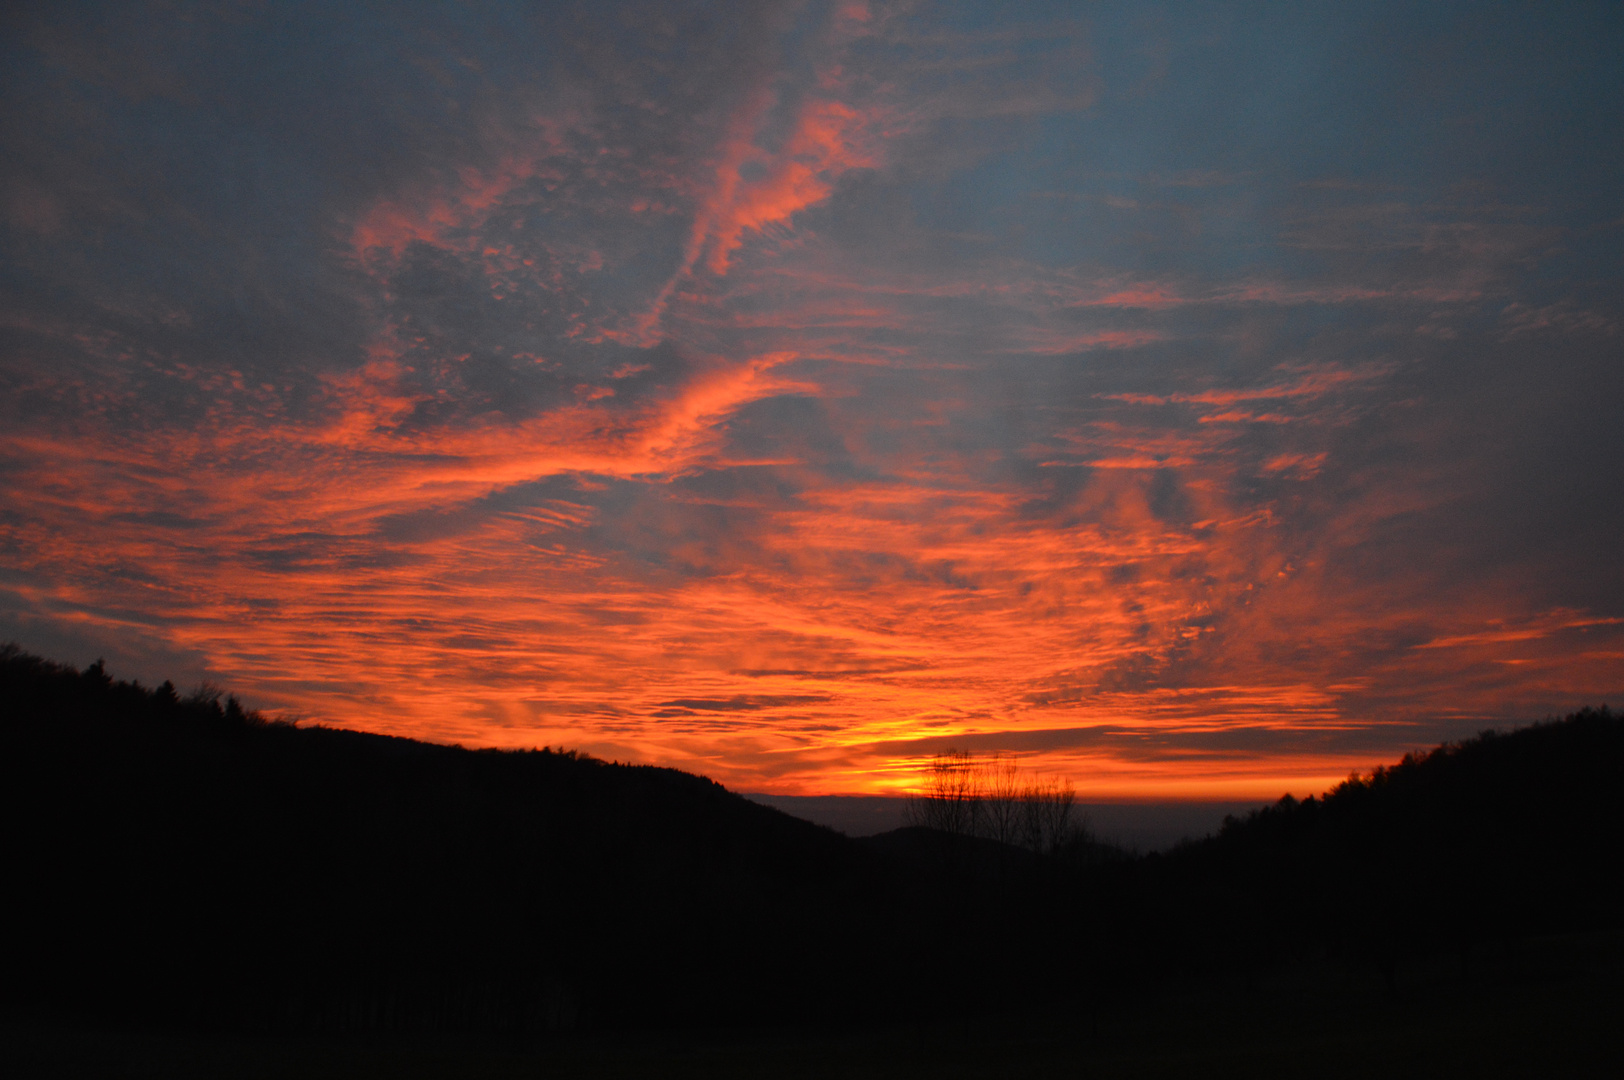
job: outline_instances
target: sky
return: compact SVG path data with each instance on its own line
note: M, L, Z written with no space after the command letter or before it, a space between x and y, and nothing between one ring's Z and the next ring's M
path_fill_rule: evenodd
M1251 799L1312 792L1417 748L1624 697L1624 6L1608 3L550 3L12 3L0 34L0 641L142 681L219 682L262 708L322 723L475 746L555 746L704 773L734 788L797 795L901 792L946 748L1009 754L1095 799Z

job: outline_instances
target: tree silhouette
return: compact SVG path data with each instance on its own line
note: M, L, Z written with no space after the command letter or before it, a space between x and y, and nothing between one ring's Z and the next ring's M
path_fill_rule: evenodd
M997 754L981 758L966 750L950 749L934 756L924 767L922 783L905 806L905 821L911 826L930 829L955 837L975 837L1026 848L1036 855L1053 855L1080 838L1085 830L1073 820L1076 798L1075 787L1068 781L1052 778L1025 779L1013 755Z
M912 826L931 829L955 837L975 836L981 823L984 786L981 764L970 752L950 749L934 756L925 767L922 788L909 799L905 809L905 820Z
M1058 853L1074 840L1081 830L1072 820L1075 803L1075 789L1069 781L1039 779L1021 790L1021 834L1025 845L1036 854L1051 855Z

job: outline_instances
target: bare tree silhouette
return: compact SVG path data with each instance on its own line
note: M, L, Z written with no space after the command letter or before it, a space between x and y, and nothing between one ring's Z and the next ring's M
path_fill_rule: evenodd
M923 789L911 798L905 808L905 820L910 825L932 829L954 836L975 836L981 815L982 790L981 765L969 751L949 750L933 757L926 767Z
M1075 804L1075 788L1070 782L1056 779L1039 779L1022 789L1021 805L1022 813L1022 842L1036 854L1055 854L1071 842L1078 830L1072 821Z
M997 754L983 764L981 774L984 784L982 835L1003 844L1018 845L1021 837L1024 793L1017 761L1013 755Z
M1075 818L1076 789L1069 781L1053 778L1023 779L1016 757L1002 753L979 759L971 751L951 749L934 756L924 767L924 779L919 791L911 797L905 809L905 821L912 826L928 828L953 836L973 836L1026 848L1039 855L1055 854L1083 833Z

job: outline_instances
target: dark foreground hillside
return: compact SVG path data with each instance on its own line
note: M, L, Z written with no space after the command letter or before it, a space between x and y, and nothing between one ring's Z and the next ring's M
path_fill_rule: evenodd
M1436 750L1300 803L1288 800L1169 854L1134 858L1083 842L1049 856L914 829L857 843L674 770L616 765L561 752L471 751L351 732L268 723L227 700L115 682L97 665L80 673L9 649L0 656L0 816L13 914L0 928L5 1002L11 1021L20 1049L49 1056L53 1029L130 1048L131 1030L209 1033L209 1039L494 1039L492 1052L592 1053L594 1032L755 1030L786 1055L805 1031L863 1043L865 1031L961 1033L1005 1023L1060 1064L1083 1053L1128 1063L1151 1012L1228 1046L1239 1038L1351 1038L1329 1018L1339 1010L1387 1016L1419 992L1458 1043L1471 1015L1506 1040L1521 1021L1483 1019L1483 1008L1539 1013L1540 992L1474 983L1559 967L1598 1008L1618 999L1614 965L1624 911L1613 881L1624 847L1624 723L1604 710ZM917 1057L907 1034L875 1037L876 1060ZM935 1075L968 1075L965 1054L947 1053ZM1239 993L1245 1019L1211 1025ZM1405 1027L1394 1046L1426 1041Z
M1446 965L1416 965L1390 993L1376 975L1323 964L1291 964L1269 970L1244 989L1224 977L1172 979L1091 1008L1066 999L997 1015L948 1008L941 1019L854 1026L578 1031L518 1042L413 1036L264 1035L141 1027L46 1016L0 1018L0 1055L11 1075L38 1078L161 1078L165 1080L538 1080L647 1080L1061 1080L1169 1080L1280 1077L1332 1080L1550 1077L1613 1080L1624 1057L1624 989L1616 975L1624 961L1624 934L1522 938L1511 951L1492 950L1466 979Z
M1624 848L1624 721L1604 710L1586 710L1565 719L1504 734L1491 733L1352 778L1320 798L1290 799L1226 824L1218 836L1164 858L1151 857L1136 868L1136 885L1153 919L1173 893L1209 893L1215 907L1228 902L1248 964L1255 966L1317 949L1375 965L1390 985L1408 958L1449 955L1465 970L1485 946L1523 937L1624 925L1624 898L1616 884ZM1197 926L1193 940L1212 936Z
M867 950L885 922L850 923L876 871L837 834L746 801L708 780L666 769L612 765L567 753L472 751L345 731L269 724L235 706L112 681L98 667L79 674L14 652L3 657L0 787L14 907L6 943L14 998L105 1015L187 1020L214 1026L327 1030L418 1029L547 1030L578 1025L735 1017L759 1022L813 1007L838 958L819 949Z

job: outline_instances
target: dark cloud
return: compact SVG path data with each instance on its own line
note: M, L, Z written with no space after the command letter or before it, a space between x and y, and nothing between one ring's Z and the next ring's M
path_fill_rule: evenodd
M757 710L782 706L815 704L831 701L830 695L736 695L725 699L679 699L657 703L661 708L702 712L720 712Z

